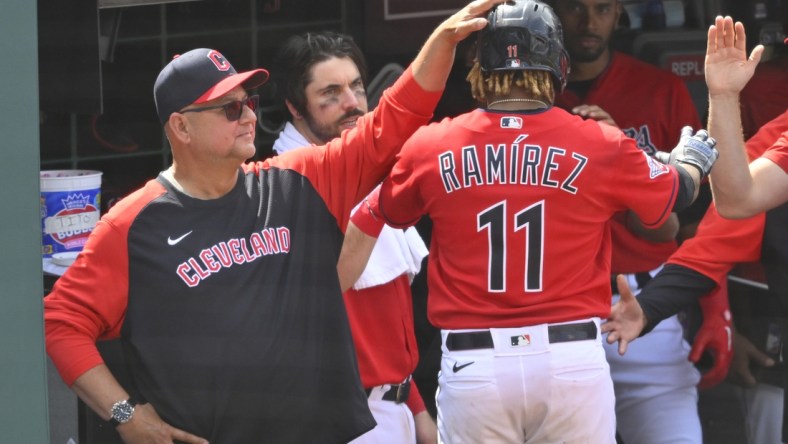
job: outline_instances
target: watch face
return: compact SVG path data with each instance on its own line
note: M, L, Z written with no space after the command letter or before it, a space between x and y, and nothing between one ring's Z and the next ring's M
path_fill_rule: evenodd
M126 401L121 401L114 404L111 410L112 418L121 423L128 422L131 418L134 412L134 408L131 404Z

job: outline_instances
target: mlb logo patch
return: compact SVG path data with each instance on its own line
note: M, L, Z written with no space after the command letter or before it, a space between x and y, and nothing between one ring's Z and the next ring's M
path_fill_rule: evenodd
M527 346L531 344L530 334L524 334L522 335L512 336L511 339L511 346L516 347L518 347Z
M521 60L517 58L510 58L512 59L507 59L505 62L505 66L508 68L520 68L521 66Z
M522 118L515 116L506 116L502 117L500 122L501 128L505 128L520 129L522 128Z
M649 168L649 178L653 179L663 174L667 174L669 171L668 167L652 157L643 152L646 157Z

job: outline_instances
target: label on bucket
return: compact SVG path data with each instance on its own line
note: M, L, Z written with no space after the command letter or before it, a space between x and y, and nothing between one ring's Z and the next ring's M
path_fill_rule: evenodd
M100 172L97 181L99 182L88 185L96 188L76 190L66 190L74 187L76 183L76 188L85 188L84 173L80 179L80 183L73 182L69 184L61 175L59 184L53 187L50 182L47 187L42 184L41 201L42 235L42 251L43 257L50 257L56 253L81 251L89 236L99 219L100 215ZM48 180L42 171L42 182ZM59 187L65 190L52 190Z

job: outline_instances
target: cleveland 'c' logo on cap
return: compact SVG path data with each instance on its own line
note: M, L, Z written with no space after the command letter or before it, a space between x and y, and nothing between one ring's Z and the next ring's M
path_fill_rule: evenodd
M230 64L221 53L215 50L210 50L207 56L214 64L220 71L227 71L231 69L231 65Z

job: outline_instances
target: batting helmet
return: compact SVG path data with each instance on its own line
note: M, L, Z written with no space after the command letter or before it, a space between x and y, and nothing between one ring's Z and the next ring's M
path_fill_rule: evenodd
M555 80L555 89L560 93L566 84L569 67L568 55L564 47L561 24L551 7L537 0L514 0L500 4L489 12L487 17L488 25L480 32L477 50L477 56L482 72L510 70L541 70L550 72Z

